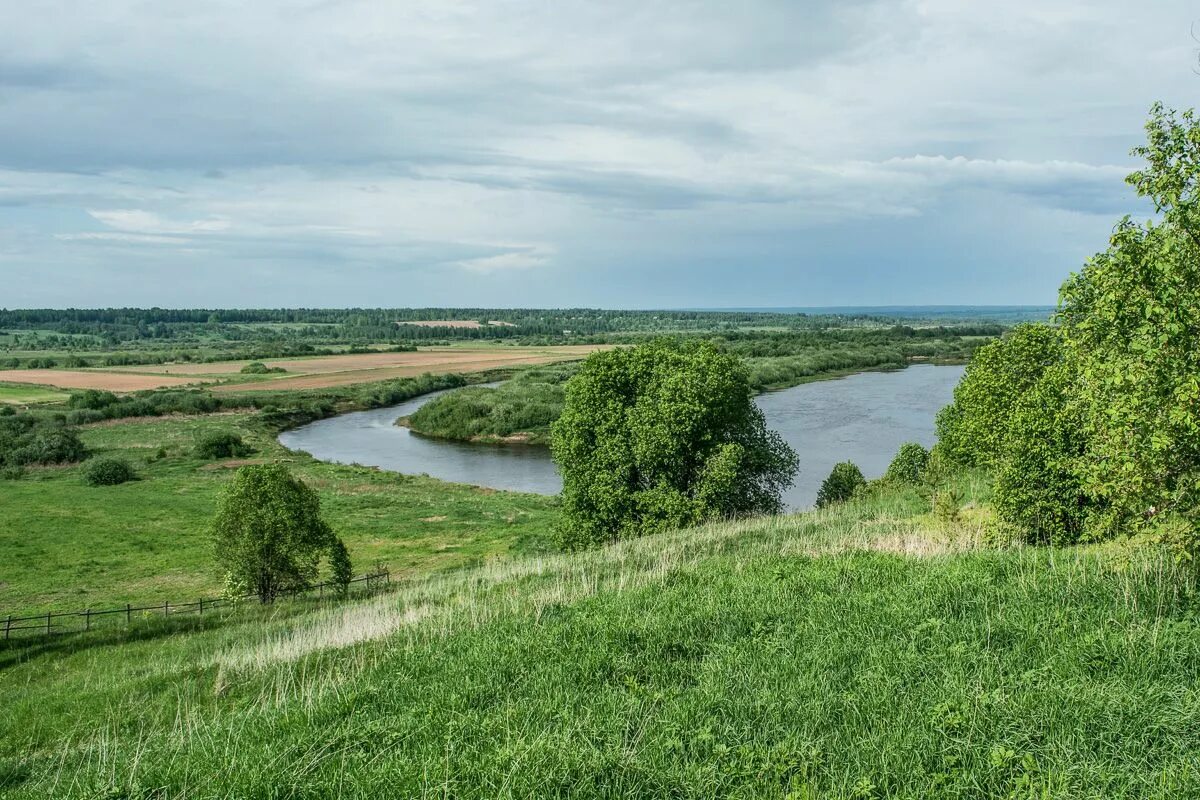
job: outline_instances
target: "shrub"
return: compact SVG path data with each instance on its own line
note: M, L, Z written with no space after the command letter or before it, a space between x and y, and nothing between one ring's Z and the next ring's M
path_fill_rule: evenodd
M20 466L0 466L0 480L20 480L26 473L25 467Z
M269 374L286 373L286 369L278 367L269 367L260 361L255 361L243 366L240 371L243 374Z
M254 451L245 444L239 434L229 431L209 431L203 433L198 437L195 452L197 457L205 459L221 459L247 456Z
M954 488L945 488L934 493L932 497L932 509L935 516L941 521L948 524L958 521L963 499L961 490Z
M28 414L0 417L0 466L21 466L35 464L49 464L72 463L83 460L88 453L76 431L59 416L36 416Z
M887 469L885 478L898 483L919 484L922 480L930 455L929 451L919 443L910 442L902 445Z
M860 469L854 463L846 461L836 464L829 475L823 482L818 492L816 503L817 508L824 508L834 504L844 502L852 498L855 493L866 486L866 481Z
M83 473L85 484L92 486L107 486L116 485L135 480L137 476L133 468L127 461L117 458L96 458L88 461L84 467Z

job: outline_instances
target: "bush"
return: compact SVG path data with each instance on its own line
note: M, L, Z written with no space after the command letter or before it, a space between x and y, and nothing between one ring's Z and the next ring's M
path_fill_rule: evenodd
M921 483L930 455L929 451L919 443L910 442L902 445L885 473L885 478L898 483L917 484Z
M261 362L256 361L246 365L241 368L240 373L245 374L271 374L286 373L286 369L278 367L269 367Z
M0 417L0 466L22 466L34 464L50 464L73 463L83 460L87 455L87 451L74 428L70 427L60 416L37 416L28 414Z
M2 466L0 469L0 480L20 480L26 473L25 468L21 466Z
M251 454L253 450L243 442L242 438L239 434L229 431L209 431L199 435L195 449L196 456L205 459L219 459L241 457Z
M852 498L855 493L866 486L866 481L860 469L853 462L842 462L835 465L830 474L823 482L818 492L816 503L816 508L824 508L834 504L844 502Z
M137 476L133 468L127 461L117 458L97 458L89 461L85 464L83 472L85 484L92 486L107 486L116 485L135 480Z

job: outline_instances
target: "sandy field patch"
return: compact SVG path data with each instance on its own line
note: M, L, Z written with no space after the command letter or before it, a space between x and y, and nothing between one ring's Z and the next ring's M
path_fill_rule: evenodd
M0 370L0 381L15 383L42 385L68 389L98 389L119 392L126 392L183 385L197 382L196 378L174 377L77 370L32 369L28 370Z
M502 367L543 365L581 357L598 348L579 347L538 354L521 353L495 354L467 353L468 358L442 359L429 359L422 363L411 363L395 366L348 370L340 372L310 372L310 374L248 383L228 384L214 387L214 391L233 392L325 388L414 376L429 373L435 374L475 372Z
M423 349L416 352L381 352L264 360L269 367L277 367L302 376L384 368L405 367L427 368L447 364L479 363L488 361L507 362L530 356L558 355L567 358L587 354L598 348L594 346L569 345L565 346L494 348L437 348ZM224 362L157 365L144 365L114 368L105 371L135 374L184 375L207 376L239 374L242 367L253 362L241 360Z

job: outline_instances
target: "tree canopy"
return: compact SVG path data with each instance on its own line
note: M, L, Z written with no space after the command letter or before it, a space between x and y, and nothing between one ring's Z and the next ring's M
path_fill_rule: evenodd
M781 493L792 481L798 457L777 433L767 431L762 413L753 402L748 371L740 360L709 343L658 340L645 345L592 354L567 384L563 412L552 428L552 450L563 479L564 524L561 543L568 548L579 548L719 518L778 512L782 507Z
M321 556L339 541L321 517L319 496L281 465L251 465L240 468L231 483L221 494L212 530L216 558L227 577L227 584L257 595L264 602L270 602L281 593L307 587L317 574Z

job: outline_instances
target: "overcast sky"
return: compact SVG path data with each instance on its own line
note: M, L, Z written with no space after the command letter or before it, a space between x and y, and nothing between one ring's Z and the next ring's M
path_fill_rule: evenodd
M1200 96L1194 2L1106 0L884 0L685 2L575 0L234 2L0 0L0 306L420 306L424 305L674 307L1053 303L1062 278L1100 248L1121 214L1147 215L1123 183L1150 104L1190 107Z

